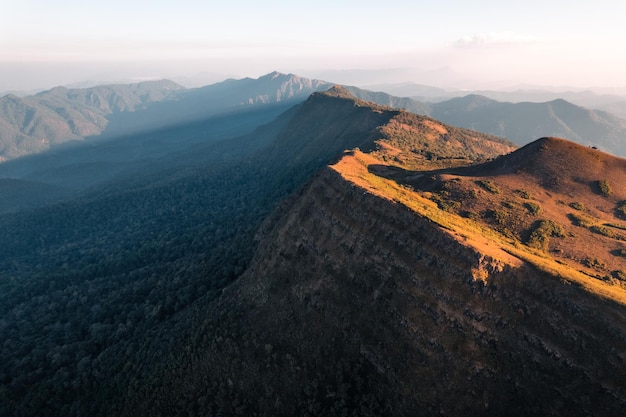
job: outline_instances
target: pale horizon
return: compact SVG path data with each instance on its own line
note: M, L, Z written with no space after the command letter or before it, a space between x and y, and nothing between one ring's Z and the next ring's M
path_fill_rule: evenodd
M592 4L528 1L521 4L505 4L494 1L463 2L459 1L423 2L322 1L302 4L291 1L276 1L262 4L249 1L233 1L223 4L188 0L175 3L163 1L112 1L94 4L70 0L54 2L26 0L19 2L3 1L0 23L0 92L39 90L55 86L124 82L168 78L187 86L221 81L226 78L256 77L274 71L357 85L411 82L449 89L509 89L518 86L555 87L626 92L626 53L622 52L626 34L621 21L626 8L621 2L600 0Z

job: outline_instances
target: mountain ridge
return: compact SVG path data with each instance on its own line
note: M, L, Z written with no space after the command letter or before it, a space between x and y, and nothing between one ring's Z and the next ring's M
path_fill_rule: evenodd
M7 160L22 155L40 152L62 142L99 138L105 139L195 122L220 114L242 111L251 106L270 105L286 107L305 100L310 93L330 88L334 85L324 81L309 79L292 74L273 72L257 78L231 79L199 88L185 89L174 83L166 80L125 85L102 86L83 89L69 89L59 87L24 98L8 95L0 99L0 158ZM599 110L590 110L559 100L541 103L514 103L498 102L476 94L435 103L427 103L346 86L353 95L362 99L432 117L450 124L508 138L521 145L543 136L565 137L585 145L596 146L618 155L626 155L622 139L626 134L626 121Z
M211 143L201 143L159 159L154 163L57 203L0 216L0 231L11 238L11 245L0 246L0 276L16 278L0 280L0 305L4 319L0 323L5 338L0 350L0 361L6 365L0 372L0 414L79 415L121 415L139 410L162 401L142 402L144 393L159 393L175 379L168 372L187 368L189 355L202 355L201 340L239 340L235 345L245 347L244 340L218 330L210 332L224 289L234 282L248 266L256 245L254 236L263 219L288 195L303 187L319 169L341 157L343 151L358 146L375 149L391 139L385 137L378 127L406 113L320 92L288 110L274 122L244 136ZM218 407L232 407L228 389L219 395L219 384L230 385L219 370L231 363L230 356L223 356L224 362L213 369L198 387L205 390L203 402L191 401L180 404L185 415L197 407L206 415L215 414ZM443 125L428 118L414 115L402 124L414 128L410 133L418 137L422 126L429 134L428 143L444 144L446 139ZM479 142L482 135L460 129L457 133ZM501 139L485 136L508 150L515 146ZM179 401L167 396L164 414ZM229 319L218 323L239 327ZM501 153L488 147L491 157ZM437 146L438 152L451 151L443 146ZM179 352L182 346L190 346L190 351ZM416 154L422 164L430 161ZM78 388L67 391L68 384Z
M224 414L246 413L291 414L304 410L313 415L339 415L352 412L362 415L451 415L526 416L549 413L555 415L619 415L626 401L622 367L626 353L626 289L560 269L557 262L548 261L455 217L401 183L380 177L369 167L383 163L378 154L354 150L346 152L337 163L320 171L310 183L270 216L257 236L261 243L250 265L240 279L225 290L206 323L207 332L195 342L196 357L180 356L185 366L166 374L165 381L139 391L127 403L122 415L147 414L172 407L176 398L197 398L205 392L207 375L230 375L229 389L221 392L215 383L208 391ZM272 369L272 390L266 390L266 369Z

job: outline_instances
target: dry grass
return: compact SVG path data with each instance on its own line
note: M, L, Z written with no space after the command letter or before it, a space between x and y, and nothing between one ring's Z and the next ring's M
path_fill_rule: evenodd
M473 247L479 252L506 263L514 267L519 267L524 263L531 264L536 268L558 278L574 283L594 294L626 305L626 290L618 285L613 285L593 277L592 271L584 271L584 266L574 258L566 260L554 257L549 253L521 244L519 240L502 234L486 223L443 210L425 194L415 191L410 187L371 172L370 165L381 165L381 160L357 150L346 154L333 168L347 180L380 197L403 205L440 226L461 243ZM561 213L561 222L567 218L562 205L554 199L541 197L540 201L542 213L552 215L557 211ZM514 190L525 189L532 189L532 196L540 196L544 193L518 180L505 186L502 194L510 196L515 195ZM578 242L581 251L588 252L588 247L584 239ZM602 248L608 254L599 259L606 263L605 259L610 256L608 248ZM552 240L575 241L571 236L566 238ZM482 192L492 197L501 196L488 192ZM568 229L564 228L560 233L569 234ZM614 270L621 270L626 268L610 267ZM620 258L620 262L626 261L626 258ZM493 204L492 200L485 204ZM568 245L562 245L566 250Z

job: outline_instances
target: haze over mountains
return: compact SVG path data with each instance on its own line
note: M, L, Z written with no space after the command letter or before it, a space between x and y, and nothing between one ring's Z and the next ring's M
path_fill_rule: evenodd
M512 87L508 89L496 90L453 90L408 82L404 83L368 85L361 87L368 90L384 92L394 96L411 98L418 101L431 102L438 102L469 95L481 95L499 101L515 103L528 102L540 103L561 99L568 101L574 104L592 109L609 111L622 118L626 118L626 98L624 89L618 91L605 89L598 91L560 88L536 87Z
M0 139L2 161L23 155L40 152L54 145L91 136L105 135L109 137L204 119L217 114L235 111L240 106L251 106L257 104L281 104L285 106L305 99L310 93L331 85L319 81L303 79L296 76L287 77L276 72L257 79L229 80L201 88L187 89L170 81L151 81L135 84L102 86L83 89L69 89L61 87L22 98L10 94L0 98Z
M134 85L122 101L118 87L104 87L93 97L90 90L58 90L58 107L100 108L101 135L0 163L0 233L9 243L0 247L0 415L80 416L225 415L427 416L498 415L618 416L626 405L626 160L587 146L618 132L620 120L561 101L520 106L473 96L432 104L275 73L257 79L233 80L189 91L167 82ZM517 142L443 122L417 111L513 133L558 128L580 135L580 145L564 139L528 137ZM33 101L33 108L45 115L47 100Z
M108 138L202 120L222 114L247 110L257 105L276 106L274 117L291 105L303 100L312 92L330 88L332 83L276 73L272 73L257 79L230 80L195 89L186 89L170 81L146 82L137 84L75 89L58 88L23 98L10 95L1 98L0 131L1 158L5 160L42 151L58 144L88 137ZM626 147L621 139L626 132L626 122L610 113L579 107L561 99L540 103L522 102L518 103L500 102L477 95L468 95L435 103L425 102L349 87L350 91L360 98L430 116L454 125L464 127L507 138L521 145L544 135L563 137L588 146L595 146L617 155L626 155ZM244 132L226 132L224 137Z

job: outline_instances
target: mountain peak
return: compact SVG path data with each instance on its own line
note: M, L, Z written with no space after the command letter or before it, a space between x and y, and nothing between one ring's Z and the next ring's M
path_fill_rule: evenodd
M273 79L281 77L284 77L286 74L276 71L274 71L260 78L269 78Z
M335 85L326 91L319 94L321 94L330 97L340 98L347 99L358 100L357 97L352 94L349 90L344 87L340 85Z
M478 172L482 175L517 175L521 173L526 173L536 178L543 184L553 184L550 189L561 188L570 186L574 183L591 183L611 171L619 172L626 169L626 160L603 152L591 147L584 146L566 139L555 137L542 137L509 154L484 165L480 165L466 168L472 172ZM616 179L616 183L621 181Z
M279 80L284 81L297 80L301 80L302 78L294 74L288 74L282 73L278 71L274 71L259 77L258 80Z

